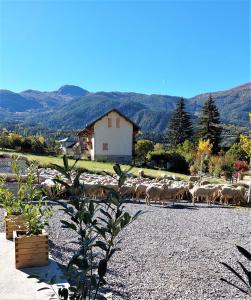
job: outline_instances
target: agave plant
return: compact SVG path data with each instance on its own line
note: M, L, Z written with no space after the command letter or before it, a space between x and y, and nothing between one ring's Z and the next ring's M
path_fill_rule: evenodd
M251 298L251 271L247 270L247 269L239 260L238 263L240 266L244 274L243 275L241 274L237 271L227 264L223 262L220 263L225 266L231 273L235 275L243 286L243 287L240 286L226 279L222 278L221 277L221 281L225 282L234 287L243 293L250 296ZM251 253L242 247L237 245L238 246L236 246L238 250L244 257L248 259L249 263L251 260Z

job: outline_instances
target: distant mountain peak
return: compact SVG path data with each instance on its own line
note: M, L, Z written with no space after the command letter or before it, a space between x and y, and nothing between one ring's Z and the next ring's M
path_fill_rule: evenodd
M22 93L29 94L40 94L41 92L41 91L30 89L23 91L19 94L24 94Z
M249 90L251 91L251 82L250 82L237 86L233 87L233 88L217 91L212 92L208 92L202 93L192 97L191 99L204 97L208 97L210 94L214 97L216 95L224 94L238 91Z
M75 129L83 126L112 108L117 108L141 127L143 131L155 130L156 131L163 131L166 129L170 115L175 108L179 97L164 95L149 95L130 92L103 92L91 93L77 86L71 85L64 85L57 90L40 92L32 90L27 90L21 93L16 93L6 90L0 90L0 114L6 112L3 117L8 114L8 119L16 120L17 119L28 123L30 120L54 128ZM245 126L249 126L249 118L248 113L251 112L251 82L225 91L211 92L218 108L223 122ZM185 99L187 111L192 114L194 120L200 114L203 106L208 97L208 92L189 99ZM15 114L20 111L23 114Z
M81 88L77 86L71 85L64 85L58 89L57 93L60 95L76 97L83 96L89 93L88 91Z

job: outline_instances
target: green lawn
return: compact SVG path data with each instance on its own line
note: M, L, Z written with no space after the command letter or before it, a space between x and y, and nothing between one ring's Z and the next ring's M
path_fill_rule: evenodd
M52 163L61 165L63 164L62 160L62 156L47 156L31 154L17 152L9 150L4 150L6 151L1 150L0 153L5 153L19 155L27 157L30 160L34 160L38 161L41 165L47 166ZM79 160L77 164L78 167L81 167L91 171L98 172L105 171L110 173L114 173L113 167L114 163L105 162L101 162L85 160ZM150 169L144 168L140 168L134 167L130 172L134 174L134 175L138 175L139 170L143 169L146 175L156 177L162 174L175 175L180 177L184 179L184 180L188 180L189 176L182 174L175 173L159 170ZM124 169L128 169L130 167L127 165L122 165L120 166ZM74 162L74 160L70 159L69 158L69 163L71 166Z
M27 157L30 160L34 160L38 161L41 165L45 166L49 166L51 163L63 165L62 156L47 156L31 154L15 152L15 151L8 150L3 151L3 149L0 153L5 153L19 155ZM90 171L96 172L100 172L105 171L109 173L114 173L113 167L113 163L84 160L79 160L77 164L78 167L84 168ZM150 169L133 167L133 168L130 172L137 176L140 169L145 171L143 172L148 176L156 177L162 174L173 175L181 177L184 180L188 180L189 176L182 174L159 170ZM223 181L220 179L207 179L213 183L219 183ZM122 169L127 169L130 167L127 165L121 165ZM69 164L72 165L75 161L69 158Z

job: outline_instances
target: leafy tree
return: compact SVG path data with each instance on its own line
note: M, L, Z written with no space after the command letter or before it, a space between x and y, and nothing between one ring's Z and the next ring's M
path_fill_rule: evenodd
M139 140L135 146L135 150L136 160L141 163L143 163L145 164L147 159L146 158L148 152L153 150L154 148L154 143L148 140Z
M209 139L210 143L214 146L212 146L212 151L213 153L217 153L220 149L219 148L220 140L221 136L222 128L220 125L220 115L218 110L211 95L209 95L209 97L207 101L206 101L202 110L202 114L198 121L199 128L198 133L198 138L205 139Z
M249 136L241 135L240 137L240 141L241 149L247 154L251 161L251 141Z
M203 139L199 140L197 153L198 153L199 156L204 156L208 155L207 156L211 154L212 149L213 145L209 143L211 142L210 141L209 139L205 140L201 140Z
M249 135L240 135L240 141L241 149L246 153L250 160L250 165L251 163L251 133L250 131ZM251 125L251 113L249 113L250 123Z
M208 160L211 154L212 150L212 143L211 145L209 138L208 140L204 140L200 139L198 145L197 149L196 158L194 161L194 163L191 167L193 168L190 168L191 173L198 173L200 172L201 174L207 172L208 166Z
M13 148L18 149L22 144L22 136L18 134L14 133L9 133L8 137L9 141L9 145Z
M160 143L156 143L154 146L154 151L160 151L165 150L164 144Z
M246 152L242 149L241 144L242 143L234 143L227 152L227 155L232 156L234 160L239 161L248 161L248 156Z
M177 146L176 151L178 153L184 157L185 157L186 161L190 164L193 162L194 162L196 154L196 150L194 145L191 141L187 140L185 140L184 143L181 144Z
M185 140L192 140L193 136L193 132L192 123L189 115L185 110L185 106L184 99L182 98L181 97L177 104L177 106L174 112L172 113L167 132L167 141L171 146L172 148L175 147L180 144L184 143Z

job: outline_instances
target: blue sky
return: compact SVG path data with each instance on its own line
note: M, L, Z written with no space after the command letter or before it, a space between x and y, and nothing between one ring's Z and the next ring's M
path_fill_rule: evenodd
M55 90L65 84L78 85L91 91L131 91L152 94L165 94L189 97L204 92L227 89L250 81L250 8L249 1L242 0L180 1L69 1L56 0L25 1L0 0L0 88L8 89L18 92L26 89Z

